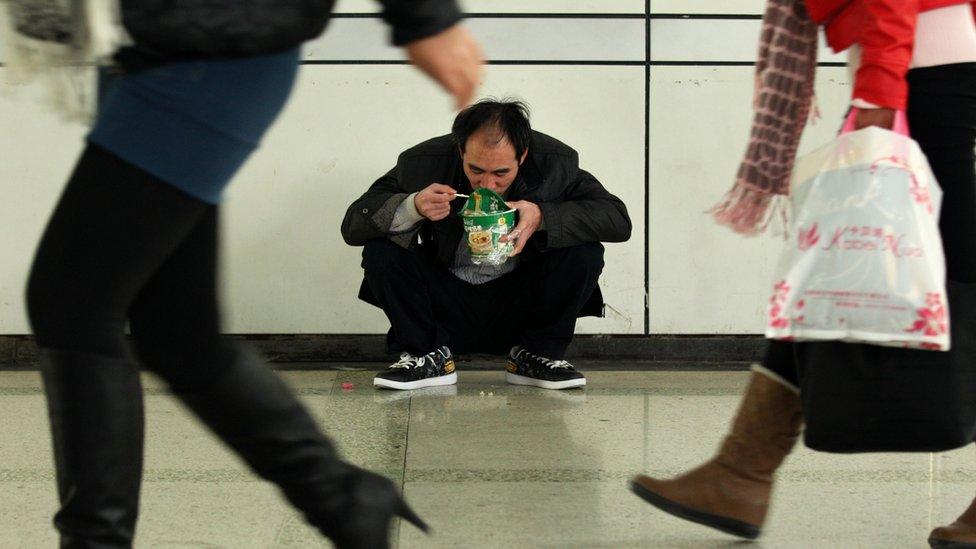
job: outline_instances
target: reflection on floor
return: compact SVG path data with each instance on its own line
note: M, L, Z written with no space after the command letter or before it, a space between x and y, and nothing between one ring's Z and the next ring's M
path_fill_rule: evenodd
M408 498L435 531L429 539L407 525L397 530L398 547L709 547L737 545L733 538L654 511L625 489L628 477L641 470L670 476L709 457L725 431L749 373L743 372L684 372L590 371L587 389L561 392L505 385L501 363L497 371L461 372L459 386L412 393L375 391L368 371L283 372L348 459L401 481ZM923 547L930 527L954 520L976 493L976 455L971 447L949 453L836 456L797 449L782 470L771 516L759 545L765 547ZM147 437L145 478L137 547L329 547L288 508L273 488L258 480L190 418L158 382L146 380ZM0 548L55 547L56 539L50 522L55 496L43 397L36 372L0 372Z

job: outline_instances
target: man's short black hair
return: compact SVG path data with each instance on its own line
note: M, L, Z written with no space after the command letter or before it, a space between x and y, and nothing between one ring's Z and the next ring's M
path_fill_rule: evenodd
M528 106L522 101L509 99L499 100L492 98L487 98L476 103L463 110L457 115L452 128L452 136L463 154L470 135L483 128L499 131L499 139L506 138L513 145L517 159L521 159L523 154L527 150L531 137L531 131Z

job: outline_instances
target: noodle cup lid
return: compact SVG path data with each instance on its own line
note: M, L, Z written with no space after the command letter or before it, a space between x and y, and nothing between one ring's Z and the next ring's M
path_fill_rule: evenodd
M470 217L481 215L491 215L511 211L504 198L493 191L484 188L480 188L471 192L471 193L459 215Z

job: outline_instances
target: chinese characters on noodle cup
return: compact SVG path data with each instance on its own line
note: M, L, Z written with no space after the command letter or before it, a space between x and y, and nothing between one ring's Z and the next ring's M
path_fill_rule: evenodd
M460 214L462 218L465 237L473 262L478 265L500 265L506 262L514 247L512 242L500 242L500 238L510 232L515 227L515 209L510 209L503 198L491 190L482 188L472 192Z

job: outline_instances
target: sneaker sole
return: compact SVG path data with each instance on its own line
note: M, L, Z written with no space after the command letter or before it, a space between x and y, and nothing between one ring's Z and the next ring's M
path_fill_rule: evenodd
M381 403L393 403L408 399L432 397L456 397L458 392L456 383L455 385L438 386L422 388L413 390L391 390L379 388L372 393L374 402Z
M374 378L374 386L382 388L400 390L411 390L429 387L455 385L458 380L457 373L455 372L447 375L435 377L409 382L399 382L388 380L381 378Z
M532 386L547 389L557 390L581 387L586 386L586 378L581 378L555 382L537 379L506 372L506 379L509 384L517 385Z
M753 540L759 537L761 533L761 529L753 525L732 519L703 512L678 504L651 491L636 482L631 482L630 489L640 498L668 514L742 538Z

